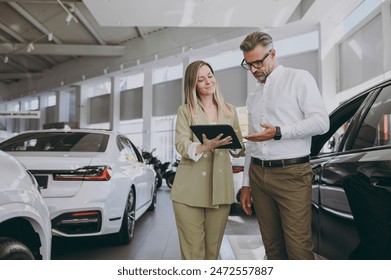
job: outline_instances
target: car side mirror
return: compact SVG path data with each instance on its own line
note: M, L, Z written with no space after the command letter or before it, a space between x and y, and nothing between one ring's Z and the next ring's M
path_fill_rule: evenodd
M330 149L332 151L334 151L335 144L336 144L335 140L335 136L333 136L329 139L328 143L328 147L327 145L328 149Z

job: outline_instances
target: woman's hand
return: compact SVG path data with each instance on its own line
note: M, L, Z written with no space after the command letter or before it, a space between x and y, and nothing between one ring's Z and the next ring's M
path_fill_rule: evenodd
M212 139L207 139L205 134L202 134L203 144L198 145L196 149L196 153L199 154L205 152L209 150L212 150L219 147L224 145L231 144L232 142L232 137L230 136L223 138L222 139L223 135L222 133L216 137Z

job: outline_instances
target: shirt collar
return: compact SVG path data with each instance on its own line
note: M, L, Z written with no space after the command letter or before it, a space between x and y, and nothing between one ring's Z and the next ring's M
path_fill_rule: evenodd
M282 72L284 68L282 65L278 65L267 78L265 83L262 83L258 81L256 81L257 87L263 87L268 84L274 79L281 75Z
M284 67L282 65L278 65L267 78L266 80L266 84L278 77L282 74L283 70Z

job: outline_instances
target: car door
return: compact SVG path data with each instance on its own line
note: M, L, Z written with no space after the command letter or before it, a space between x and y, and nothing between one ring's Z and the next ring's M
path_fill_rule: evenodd
M312 232L314 247L314 252L325 257L330 257L333 251L338 250L340 240L333 241L331 232L332 230L329 225L330 216L333 223L341 220L340 216L344 216L342 224L348 223L352 223L352 218L346 215L349 211L349 206L343 203L346 199L344 196L343 189L339 186L329 187L333 185L324 182L324 172L329 172L325 167L328 162L337 156L342 147L341 143L343 143L344 139L351 128L351 124L354 116L363 106L364 101L372 91L367 91L342 104L330 114L330 129L326 134L314 136L312 140L311 153L311 164L313 172L312 189ZM332 174L328 174L329 179L333 178Z
M391 257L390 250L391 234L390 224L391 208L391 142L390 138L391 118L391 86L387 84L373 90L353 118L341 142L338 152L325 163L319 176L319 199L318 250L321 255L331 259L386 259Z
M123 173L129 177L136 189L136 209L139 209L147 205L150 201L150 196L149 191L151 187L148 184L147 169L142 159L141 155L137 154L130 141L127 137L123 136L119 136L117 139L119 148L121 146L121 151L122 157L126 165L123 166Z

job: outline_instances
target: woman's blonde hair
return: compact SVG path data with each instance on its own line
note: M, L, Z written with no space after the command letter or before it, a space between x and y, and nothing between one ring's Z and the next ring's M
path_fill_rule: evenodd
M199 60L191 63L186 69L184 81L184 85L185 103L189 105L190 116L193 124L195 124L195 119L196 113L199 108L203 109L203 107L196 89L197 80L198 76L198 72L201 67L205 65L209 67L214 76L214 71L210 64L204 61ZM213 96L213 100L217 105L218 109L222 109L226 116L232 116L234 113L233 108L226 103L225 102L219 88L218 84L216 79L215 88L215 92Z

